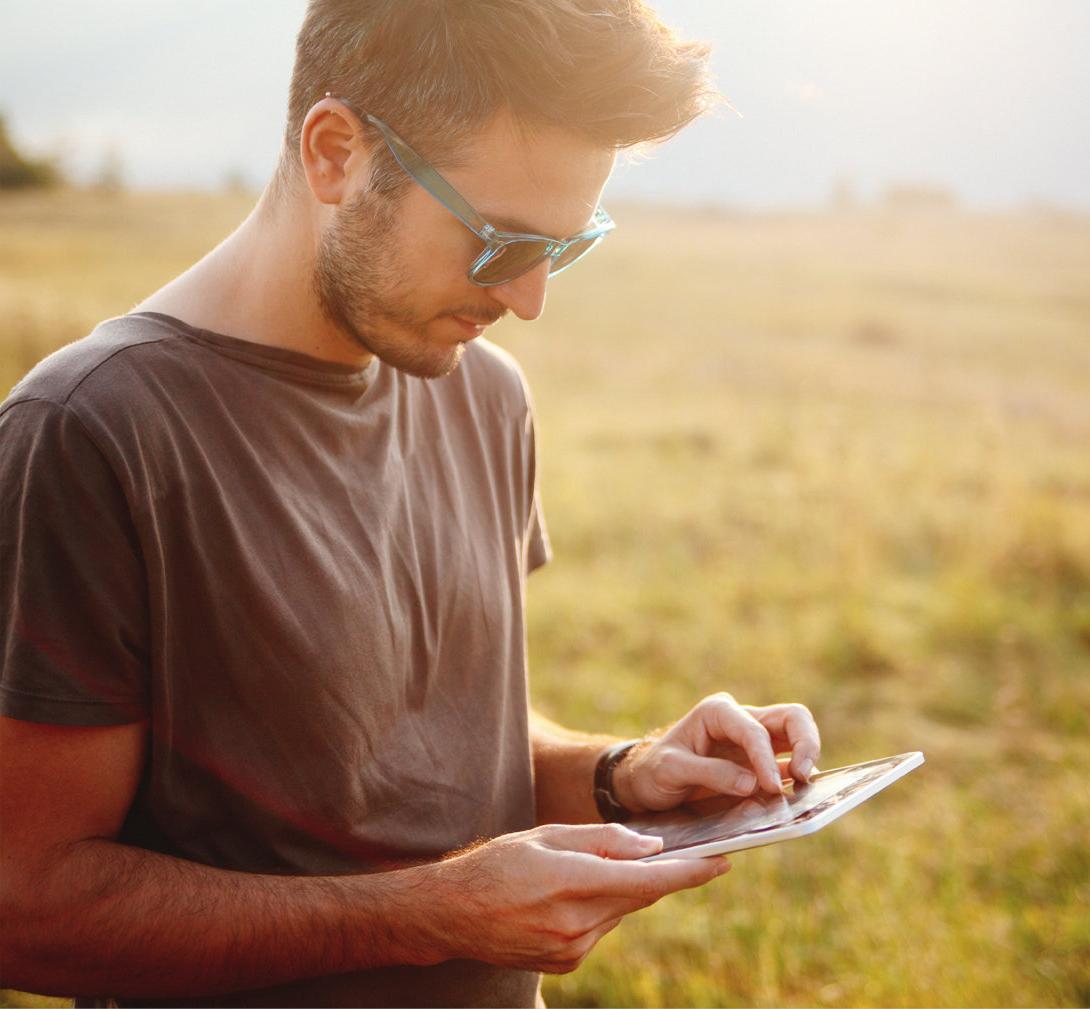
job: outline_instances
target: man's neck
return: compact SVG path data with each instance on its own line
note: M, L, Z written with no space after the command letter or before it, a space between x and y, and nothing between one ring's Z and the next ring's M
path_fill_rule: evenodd
M197 327L256 343L299 351L319 358L365 366L372 356L357 347L321 313L312 288L312 273L317 236L313 219L289 197L275 204L267 188L250 214L234 232L198 262L130 310L160 312Z

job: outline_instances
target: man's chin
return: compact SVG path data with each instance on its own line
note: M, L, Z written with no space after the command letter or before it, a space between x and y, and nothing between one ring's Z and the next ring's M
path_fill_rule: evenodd
M458 343L452 346L441 348L426 348L422 350L415 348L394 348L380 351L376 354L383 362L411 376L423 379L433 379L445 377L456 369L465 352L465 344Z
M464 354L466 346L462 343L435 345L422 338L413 344L392 342L384 339L377 333L357 329L342 323L342 328L348 337L361 348L373 354L386 364L406 374L423 379L441 378L455 371Z
M450 348L443 361L437 361L434 368L423 369L410 373L417 377L427 379L444 377L454 372L460 363L465 352L465 344L459 343Z

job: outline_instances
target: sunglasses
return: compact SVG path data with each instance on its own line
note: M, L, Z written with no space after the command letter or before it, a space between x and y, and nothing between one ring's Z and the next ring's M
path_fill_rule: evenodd
M594 212L591 228L566 239L557 239L535 234L503 231L488 223L443 177L440 173L393 130L378 118L358 111L344 98L327 92L325 97L336 99L360 119L378 129L399 166L485 244L484 248L469 268L468 279L477 286L487 287L500 285L516 279L549 259L549 276L560 273L592 250L616 225L600 205Z

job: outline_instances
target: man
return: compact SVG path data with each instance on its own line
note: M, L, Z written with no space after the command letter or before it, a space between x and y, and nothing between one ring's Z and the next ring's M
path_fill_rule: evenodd
M524 577L550 553L536 493L532 417L525 384L512 358L477 337L506 312L530 321L542 313L547 277L595 247L612 226L598 203L618 148L674 134L706 104L705 49L677 42L641 3L624 0L312 0L299 37L284 155L276 177L249 218L218 248L143 303L37 366L0 408L0 600L3 611L3 981L23 989L144 1005L534 1005L541 971L570 971L625 914L726 871L723 859L639 861L658 847L615 822L633 811L669 808L702 790L739 794L780 789L781 774L806 780L820 747L811 715L797 704L747 709L725 694L708 697L673 727L630 745L569 733L528 712L523 617Z

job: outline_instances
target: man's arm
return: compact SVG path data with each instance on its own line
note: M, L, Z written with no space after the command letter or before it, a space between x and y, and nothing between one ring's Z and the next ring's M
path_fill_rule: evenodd
M90 728L44 725L0 717L0 916L0 952L6 985L43 994L122 997L207 995L275 985L298 979L391 964L426 965L459 956L506 966L557 972L574 969L597 941L624 915L678 889L702 884L729 868L721 859L636 862L662 845L617 827L550 827L506 836L436 863L381 874L325 877L259 875L227 871L121 844L115 840L137 788L148 732L145 724Z
M43 725L0 717L0 821L3 825L0 901L4 924L2 944L5 983L25 990L58 995L176 995L223 992L386 963L424 963L442 959L442 945L411 912L422 905L411 871L372 876L292 877L229 872L118 843L115 839L136 789L146 743L147 723L92 728Z
M593 778L596 762L603 751L618 740L612 736L586 734L567 729L536 712L530 711L530 726L534 773L537 823L584 823L601 822L593 796Z

